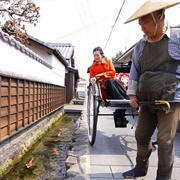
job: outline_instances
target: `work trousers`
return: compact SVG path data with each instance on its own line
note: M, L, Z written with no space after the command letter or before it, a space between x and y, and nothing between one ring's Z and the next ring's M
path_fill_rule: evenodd
M126 89L120 81L116 79L108 79L104 82L106 83L104 84L110 95L110 98L113 99L129 99L129 97L126 93Z
M148 159L152 150L152 143L151 138L156 128L157 128L158 132L157 131L158 153L158 164L157 175L156 180L166 180L171 178L171 176L174 160L174 153L175 155L174 146L174 139L180 118L180 104L178 103L172 103L171 106L171 110L167 115L164 110L156 109L154 109L148 106L142 106L138 117L138 124L135 132L135 136L137 143L137 159L136 157L137 163L136 167L143 169L144 167L145 171L148 166Z

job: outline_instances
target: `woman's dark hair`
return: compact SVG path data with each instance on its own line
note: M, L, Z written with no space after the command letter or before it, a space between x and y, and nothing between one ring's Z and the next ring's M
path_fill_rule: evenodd
M93 54L95 51L99 51L102 56L104 57L104 53L101 47L96 47L95 49L94 47Z

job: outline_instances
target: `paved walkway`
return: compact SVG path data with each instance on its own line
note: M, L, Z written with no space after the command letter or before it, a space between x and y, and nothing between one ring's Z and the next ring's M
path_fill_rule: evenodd
M119 179L117 180L124 179L121 174L125 171L131 169L135 165L136 149L136 143L134 133L136 125L136 121L132 117L128 116L129 123L126 128L115 128L113 116L99 116L98 120L97 131L97 135L95 143L92 147L87 145L89 154L86 155L89 159L89 167L90 171L88 172L91 176L87 179L94 180L104 180ZM179 180L180 178L179 174L180 170L180 133L177 133L175 139L175 147L176 151L175 156L175 161L173 171L172 180ZM135 178L138 180L142 179L145 180L155 180L157 167L157 147L155 147L150 157L150 163L149 170L147 176L140 178ZM109 107L100 108L100 113L108 113L112 114L114 110ZM86 116L83 116L82 122L86 122ZM86 108L84 108L84 114L86 114ZM154 141L156 139L155 134L153 137ZM82 105L86 107L86 104Z

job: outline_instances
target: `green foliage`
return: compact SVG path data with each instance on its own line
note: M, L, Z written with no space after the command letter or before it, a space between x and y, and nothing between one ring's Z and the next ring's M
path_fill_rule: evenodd
M122 55L122 51L120 51L116 53L115 57L112 57L112 60L113 64L118 64L115 62L116 60L117 59Z

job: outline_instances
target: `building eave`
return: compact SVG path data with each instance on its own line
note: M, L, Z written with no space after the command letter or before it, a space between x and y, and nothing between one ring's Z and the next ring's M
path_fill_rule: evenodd
M68 66L67 69L69 71L75 74L75 79L79 79L80 78L78 69Z
M123 59L134 51L134 48L136 44L135 44L131 47L120 56L120 57L115 60L115 62L121 62L122 58Z
M65 58L63 56L58 50L59 49L53 47L53 45L52 47L50 43L46 43L40 40L29 35L28 36L28 37L30 45L33 45L43 50L49 54L54 54L63 65L68 66L68 63L67 63Z

